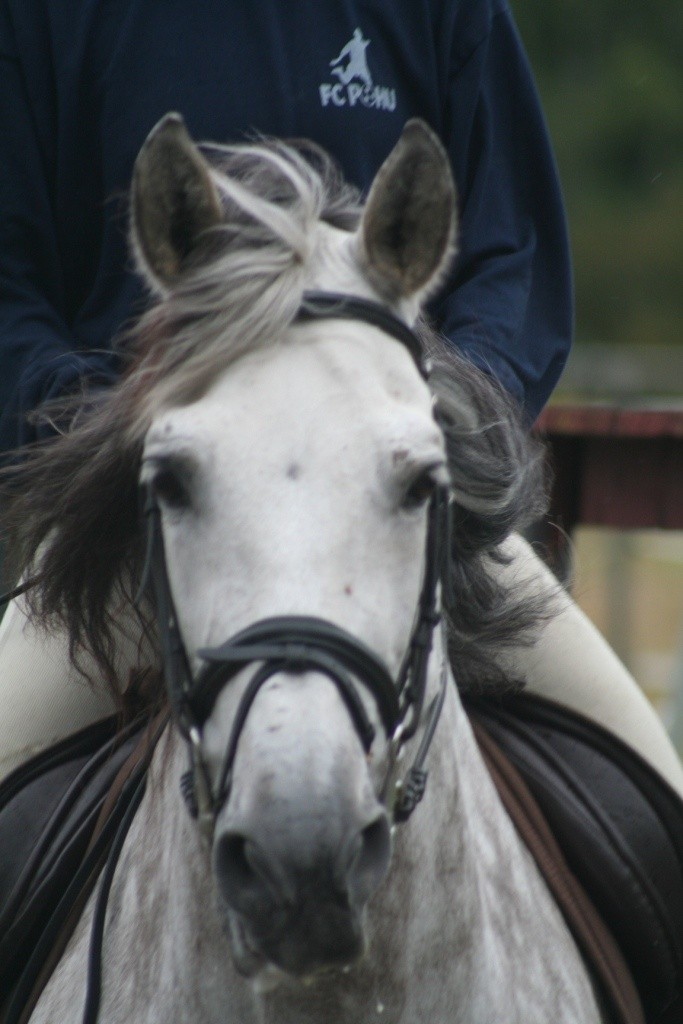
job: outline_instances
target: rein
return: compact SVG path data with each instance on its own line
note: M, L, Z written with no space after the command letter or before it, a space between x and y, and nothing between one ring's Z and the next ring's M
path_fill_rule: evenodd
M430 501L424 576L413 629L396 681L380 657L343 629L318 617L282 616L260 620L216 647L197 651L205 664L195 679L181 636L167 573L160 510L152 483L143 486L143 515L146 522L147 543L140 592L152 585L166 686L173 713L188 748L190 766L180 785L190 812L208 839L212 837L216 818L229 796L232 770L241 733L259 690L277 673L321 672L334 683L349 713L364 750L369 753L376 734L356 685L359 680L373 696L385 734L390 742L390 767L383 794L394 822L406 821L424 794L427 776L424 766L445 699L446 669L443 664L439 691L427 712L423 736L414 760L404 778L394 779L405 743L414 736L422 720L433 635L440 618L437 604L438 586L447 566L450 534L450 498L447 486L437 487ZM296 322L342 318L362 321L379 328L406 346L425 380L430 370L416 333L377 302L328 292L305 292ZM203 753L201 731L221 690L245 667L258 663L240 701L222 763L216 788L211 785Z
M42 582L42 577L38 576L34 576L19 584L10 590L0 594L0 608L2 608L18 597L26 593Z

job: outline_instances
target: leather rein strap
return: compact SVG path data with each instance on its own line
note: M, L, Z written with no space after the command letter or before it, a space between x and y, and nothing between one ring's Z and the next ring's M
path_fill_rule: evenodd
M21 973L10 1000L2 1009L2 1024L27 1024L45 987L62 956L84 910L88 900L104 870L105 878L113 875L120 851L145 789L147 770L159 738L167 724L168 711L158 714L143 730L133 749L116 774L104 800L80 863L59 901L53 910ZM101 962L101 927L109 891L108 887L101 884L98 894L90 948L86 990L86 1010L83 1018L84 1024L96 1024L99 1005Z

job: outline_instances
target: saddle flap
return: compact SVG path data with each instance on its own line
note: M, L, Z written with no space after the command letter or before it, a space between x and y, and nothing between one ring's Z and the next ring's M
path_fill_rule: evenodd
M468 709L519 772L539 806L569 866L619 946L639 992L648 1021L666 1023L683 1020L683 801L645 761L610 733L576 713L525 693L495 701L468 700Z
M5 1002L64 894L84 859L93 836L102 805L118 772L138 740L143 723L135 722L121 733L117 733L116 718L112 718L88 727L21 767L0 785L0 1006Z

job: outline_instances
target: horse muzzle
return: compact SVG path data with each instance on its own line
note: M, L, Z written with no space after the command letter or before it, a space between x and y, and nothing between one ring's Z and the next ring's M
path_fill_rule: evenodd
M225 812L217 823L213 849L213 867L219 894L235 934L235 919L242 953L248 951L254 966L268 962L297 977L309 976L322 968L347 965L361 954L364 948L363 915L365 905L387 874L391 853L390 825L386 812L379 803L369 807L346 808L344 814L321 813L322 808L299 808L289 803L280 814L270 811L267 816L247 815L238 819Z

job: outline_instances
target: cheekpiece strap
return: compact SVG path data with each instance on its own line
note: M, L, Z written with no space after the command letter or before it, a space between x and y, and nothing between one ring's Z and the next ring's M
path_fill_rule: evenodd
M193 722L189 713L188 696L192 686L192 677L186 650L180 634L176 612L167 572L160 511L152 485L147 484L142 487L142 514L146 524L146 552L136 603L150 585L154 599L165 683L169 701L182 734L187 738Z

